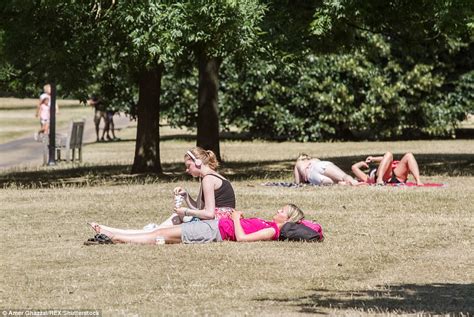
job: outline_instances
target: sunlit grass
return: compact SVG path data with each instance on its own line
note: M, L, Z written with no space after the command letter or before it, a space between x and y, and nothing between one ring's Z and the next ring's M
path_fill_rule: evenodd
M135 145L136 122L128 127L118 132L121 142L94 143L84 146L84 163L75 165L61 163L54 167L17 167L0 172L0 226L2 241L0 305L5 308L66 309L101 309L105 316L206 315L297 316L306 315L371 316L375 314L466 314L473 311L474 274L473 263L474 140L441 141L310 143L223 140L221 144L223 158L222 171L233 183L237 196L237 206L247 217L256 216L269 219L278 207L289 202L299 205L309 218L322 223L327 238L320 244L282 242L254 243L218 243L206 245L178 245L144 246L121 245L86 247L82 243L93 234L85 222L96 221L119 227L135 228L165 219L173 209L172 188L184 185L195 197L200 184L184 173L183 154L195 143L190 132L163 127L160 134L165 137L160 146L164 175L130 175ZM347 171L353 161L388 150L398 155L412 151L419 160L424 181L445 183L443 188L341 187L306 187L294 189L261 186L266 181L291 181L294 160L300 152L332 160Z

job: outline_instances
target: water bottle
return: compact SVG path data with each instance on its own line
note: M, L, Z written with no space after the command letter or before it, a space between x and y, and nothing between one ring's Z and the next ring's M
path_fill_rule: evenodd
M184 202L184 198L183 196L178 194L174 196L175 207L178 208L180 208L182 205L183 200ZM184 216L182 220L184 222L188 222L192 220L193 218L193 216Z
M175 207L178 208L180 208L184 199L185 198L181 195L178 194L174 196Z

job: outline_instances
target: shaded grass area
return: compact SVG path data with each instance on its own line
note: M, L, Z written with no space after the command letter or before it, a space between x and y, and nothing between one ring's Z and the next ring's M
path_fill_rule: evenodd
M262 301L275 301L298 307L300 312L313 314L322 313L328 308L335 309L365 311L373 313L393 313L402 314L422 312L425 314L444 315L449 314L466 314L474 312L474 284L470 283L463 284L445 283L430 283L428 284L412 284L378 285L374 289L364 290L337 291L326 289L313 289L311 295L298 298L260 299Z
M160 175L150 174L130 174L131 166L127 164L103 165L84 165L71 168L67 165L61 165L53 169L44 168L34 171L28 171L8 172L0 174L0 187L36 188L41 187L82 186L118 185L127 184L150 184L158 182L184 180L190 177L183 172L183 163L163 163L163 168L166 172ZM228 161L223 163L221 170L229 179L234 180L250 181L256 179L279 179L283 181L292 181L292 172L294 161L282 160L261 160L247 161ZM437 176L441 179L437 182L442 182L441 176L474 176L474 154L444 154L436 153L434 154L420 154L416 156L420 166L420 171L423 176ZM330 157L324 158L333 162L349 173L351 165L355 162L365 157L359 156L345 156L343 157ZM395 157L400 157L404 153L395 153Z

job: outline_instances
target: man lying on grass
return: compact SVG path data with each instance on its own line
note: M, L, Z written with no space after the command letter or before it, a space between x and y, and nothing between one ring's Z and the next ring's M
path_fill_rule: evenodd
M259 218L243 218L241 211L233 211L231 219L225 218L210 220L194 221L175 226L168 228L157 229L149 232L139 233L127 233L126 230L108 227L95 223L90 224L97 234L95 240L105 243L155 244L164 242L168 244L177 243L201 243L218 242L226 240L231 241L246 242L272 240L278 240L281 228L287 223L296 223L300 221L304 218L304 214L302 210L293 204L289 204L278 210L271 221L267 221ZM90 239L90 243L85 244L94 244L94 239Z

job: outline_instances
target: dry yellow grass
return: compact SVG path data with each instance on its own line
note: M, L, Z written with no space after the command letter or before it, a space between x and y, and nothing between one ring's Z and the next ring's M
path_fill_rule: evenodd
M2 307L17 308L101 308L105 315L183 315L196 314L227 315L231 314L296 315L301 313L366 314L370 312L431 313L465 313L472 311L473 259L472 241L473 235L472 203L474 183L471 177L446 178L447 188L357 188L335 187L290 189L266 187L249 187L246 181L235 181L239 207L251 215L269 218L277 207L286 202L295 202L306 211L308 218L320 221L324 227L327 239L321 244L274 242L249 244L225 243L196 246L187 245L167 246L133 246L129 245L86 247L81 243L92 234L85 222L93 220L120 227L137 227L164 219L171 209L171 189L179 183L165 182L156 184L25 190L7 189L1 190L2 210ZM197 182L179 182L196 194Z
M222 170L232 181L236 191L238 208L245 211L246 215L268 218L282 204L292 202L302 207L309 218L319 221L325 230L326 241L319 244L279 242L144 246L122 245L85 247L81 244L93 234L85 222L94 221L118 227L134 228L162 220L170 213L172 206L172 188L181 184L197 195L198 183L184 176L183 152L194 145L194 141L170 139L161 143L162 160L166 175L161 177L127 174L134 155L134 125L120 133L123 142L92 144L84 147L84 164L74 166L60 164L54 168L20 169L0 172L0 190L2 243L0 303L1 308L62 309L101 309L105 316L206 315L244 315L281 316L326 315L362 316L398 314L471 314L474 310L474 254L473 249L474 149L472 140L441 141L318 143L224 141L221 145L225 161ZM299 152L305 152L324 158L330 158L346 169L352 161L389 149L398 154L412 150L420 160L424 181L446 183L444 188L341 187L307 187L294 189L260 186L262 182L272 180L290 181L293 161ZM163 127L162 134L168 138L172 135L187 133Z
M445 188L313 187L291 189L259 186L264 180L260 175L248 178L236 177L244 171L251 171L254 164L269 161L268 174L274 177L280 173L285 180L290 180L289 161L278 161L281 144L252 142L240 144L248 149L240 151L238 143L222 144L226 155L246 153L245 159L252 162L228 160L226 170L234 181L239 207L252 215L269 218L273 210L283 203L294 202L305 210L308 217L323 223L327 240L321 244L276 242L248 244L226 243L197 246L111 246L85 247L81 243L92 234L85 222L93 220L120 227L137 227L164 219L171 209L171 189L177 185L184 185L196 195L198 184L188 179L169 181L149 178L136 183L126 176L104 176L96 184L93 177L84 172L79 178L90 178L90 186L72 182L72 187L62 187L57 181L55 188L31 189L5 188L0 193L2 204L2 290L0 301L2 307L25 308L100 308L105 315L233 315L240 314L281 316L306 314L366 315L372 313L466 313L473 310L473 254L472 250L473 226L472 209L474 177L430 175L425 180L447 183ZM165 166L182 171L182 163L177 163L188 143L168 141L162 145ZM130 146L124 143L94 145L95 150L104 152L106 147L123 151ZM345 144L339 144L339 150L329 154L335 157L348 151ZM281 171L272 171L272 166L286 168ZM57 169L63 172L68 169L64 166ZM316 148L323 145L307 144ZM285 150L296 150L286 145Z

